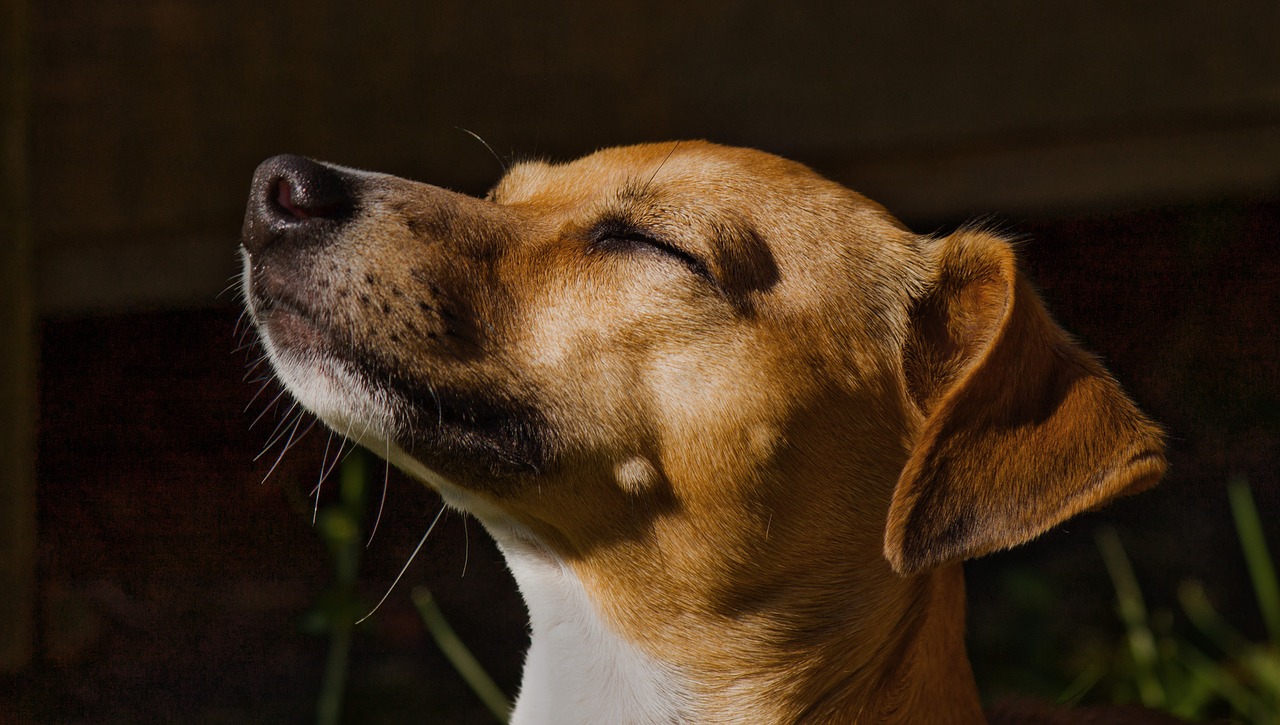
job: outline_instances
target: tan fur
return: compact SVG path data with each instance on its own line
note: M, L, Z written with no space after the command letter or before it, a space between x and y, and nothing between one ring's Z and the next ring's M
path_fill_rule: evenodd
M430 414L363 423L367 440L390 439L487 508L514 518L566 561L618 631L692 682L696 718L708 722L974 723L984 721L964 648L962 559L1022 543L1077 512L1155 483L1163 468L1161 435L1102 369L1053 323L1020 273L1008 242L976 229L938 239L915 236L879 206L797 164L759 152L685 141L605 150L569 164L521 163L482 201L412 182L380 176L344 234L320 257L272 263L270 249L254 254L260 294L293 295L290 310L263 305L258 321L306 349L310 324L392 389L414 389L424 408L435 395L487 402L507 422L491 451L440 441ZM655 237L684 257L637 240L608 241L609 225Z

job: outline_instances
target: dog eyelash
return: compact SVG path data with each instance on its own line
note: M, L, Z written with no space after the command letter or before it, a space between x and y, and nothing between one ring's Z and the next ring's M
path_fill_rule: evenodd
M594 237L593 247L601 249L625 249L648 248L675 259L683 264L696 275L714 284L716 280L706 265L700 259L681 248L631 227L616 228L611 225L605 225Z

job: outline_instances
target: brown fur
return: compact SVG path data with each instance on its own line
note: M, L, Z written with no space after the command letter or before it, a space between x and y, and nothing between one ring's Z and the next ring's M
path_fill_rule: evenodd
M253 206L245 224L251 299L259 323L294 354L340 357L393 400L390 414L345 420L343 411L318 411L334 428L352 430L378 452L388 442L447 479L473 510L497 511L518 521L568 563L614 627L654 658L677 667L694 684L695 718L711 722L975 723L984 720L964 649L962 559L1024 542L1073 514L1156 483L1163 469L1161 436L1095 360L1077 348L1047 315L1002 238L971 228L941 239L915 236L878 205L793 163L760 152L687 142L605 150L566 165L520 163L483 201L388 176L362 181L357 206L341 212L342 232L326 232L324 253L268 228ZM338 218L324 206L326 191L294 190L299 206Z

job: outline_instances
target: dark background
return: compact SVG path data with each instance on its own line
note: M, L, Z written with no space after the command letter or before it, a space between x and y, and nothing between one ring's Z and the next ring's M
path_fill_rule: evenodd
M319 475L327 435L313 430L262 484L275 454L254 461L280 417L275 408L249 428L275 391L250 403L258 385L242 381L251 351L238 351L236 294L220 292L237 272L236 242L249 178L258 161L278 152L299 153L480 193L499 176L499 163L464 128L484 138L500 156L565 159L616 143L696 137L756 147L795 158L885 204L919 232L934 232L980 217L1021 238L1023 261L1059 320L1107 363L1143 407L1169 429L1171 472L1159 489L1068 523L1032 545L970 564L971 652L988 695L1016 689L1052 698L1085 664L1082 643L1114 640L1119 629L1093 532L1103 524L1117 527L1153 609L1171 609L1178 581L1202 579L1214 604L1249 636L1262 636L1223 487L1235 475L1251 482L1274 550L1280 552L1280 343L1280 4L1259 1L1128 3L917 0L804 6L753 2L449 2L1 0L4 173L0 202L0 377L5 387L0 423L0 722L304 722L312 719L328 642L305 626L334 575L306 498ZM347 704L350 722L485 722L485 713L430 642L406 597L411 584L429 584L455 627L508 693L514 693L526 634L520 599L481 527L447 514L389 603L356 634ZM392 473L380 530L364 553L359 592L371 603L381 597L439 507L438 497Z

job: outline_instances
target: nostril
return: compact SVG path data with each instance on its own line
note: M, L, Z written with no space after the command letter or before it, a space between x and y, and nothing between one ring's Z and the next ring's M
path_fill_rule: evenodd
M349 216L354 205L344 179L324 168L325 173L320 175L296 173L283 175L275 181L274 189L268 191L277 209L302 222L313 218L326 219L340 219Z
M275 197L275 201L276 205L296 218L302 220L308 219L312 217L311 213L293 203L293 192L291 184L287 179L281 178L276 182Z
M316 218L339 219L350 215L354 204L352 185L355 181L341 170L300 157L284 157L276 163L273 173L268 176L264 195L273 202L276 210L300 221Z
M280 155L263 162L255 172L250 200L242 230L242 242L249 253L257 253L285 239L300 243L322 242L332 237L338 224L342 224L354 216L360 203L361 178L345 169L316 162L300 156Z

